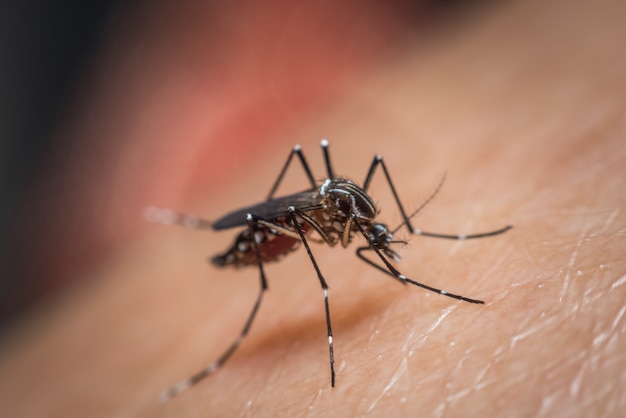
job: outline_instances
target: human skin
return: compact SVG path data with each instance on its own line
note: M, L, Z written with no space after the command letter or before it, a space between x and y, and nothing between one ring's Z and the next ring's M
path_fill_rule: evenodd
M347 250L311 245L329 285L337 374L337 387L330 387L322 292L306 253L301 249L278 263L267 265L269 288L248 338L222 369L172 400L158 404L157 397L162 390L217 358L240 331L259 288L256 269L217 269L203 261L230 245L237 230L217 233L155 226L92 269L81 285L27 319L2 351L0 387L3 408L9 416L617 416L626 409L626 276L625 245L626 117L626 61L620 45L626 34L620 18L626 11L621 2L605 0L601 3L516 1L434 30L427 40L411 42L384 67L371 75L343 99L280 138L279 143L300 143L317 176L323 175L318 138L328 136L335 170L361 183L375 153L383 155L405 206L415 208L434 190L444 172L448 175L442 191L413 221L418 228L441 233L477 233L513 224L515 228L500 236L460 242L397 234L408 241L397 269L412 279L486 302L476 306L400 284L358 260L352 253L357 243ZM245 167L224 168L223 182L232 177L232 185L201 194L181 209L214 219L228 211L264 199L291 147L276 144ZM381 175L372 185L372 194L381 207L380 219L395 227L400 218ZM306 184L295 166L284 191Z

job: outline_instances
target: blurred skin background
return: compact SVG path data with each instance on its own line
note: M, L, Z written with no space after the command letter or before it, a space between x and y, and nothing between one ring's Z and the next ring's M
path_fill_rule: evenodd
M381 65L401 47L409 34L417 31L427 21L431 24L480 5L478 1L400 1L296 2L269 0L240 2L235 7L224 2L184 3L158 2L105 2L96 6L80 2L2 5L4 57L2 80L2 230L0 323L4 324L20 312L51 295L146 228L139 220L138 209L148 204L176 207L202 190L218 194L229 185L220 175L226 166L245 171L246 163L265 152L268 139L277 132L283 132L343 95L367 72Z

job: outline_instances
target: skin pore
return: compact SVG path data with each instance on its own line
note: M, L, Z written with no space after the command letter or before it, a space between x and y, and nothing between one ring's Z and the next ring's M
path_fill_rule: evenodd
M409 244L397 246L403 259L395 266L410 279L483 301L486 305L473 305L400 284L358 260L353 253L360 241L346 249L310 244L328 284L338 383L331 389L322 291L304 249L266 267L269 286L249 335L224 368L166 404L157 403L158 393L216 359L240 332L259 288L256 269L217 269L204 261L230 245L238 230L215 233L151 225L94 266L76 286L29 316L5 343L0 356L2 405L8 416L613 416L626 407L626 307L625 214L626 149L624 145L626 92L626 58L620 49L626 30L619 18L625 11L621 1L545 3L531 0L511 2L439 27L410 42L331 105L271 136L273 141L255 150L259 157L223 165L216 188L196 195L177 209L211 219L265 198L292 145L299 142L317 178L324 174L318 139L328 137L335 171L361 184L374 155L382 154L404 205L411 211L430 195L445 172L448 178L438 196L413 219L417 228L440 233L477 233L513 224L515 228L499 236L459 242L396 233ZM393 228L401 219L380 172L370 186L382 220ZM292 191L306 186L305 177L293 168L283 190ZM210 139L218 151L227 138Z

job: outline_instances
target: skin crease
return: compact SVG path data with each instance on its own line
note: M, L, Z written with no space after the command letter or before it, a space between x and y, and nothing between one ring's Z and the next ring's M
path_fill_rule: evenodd
M264 199L292 145L300 142L316 176L323 176L319 138L328 137L335 171L362 182L374 154L382 154L407 209L415 208L433 191L445 171L448 177L439 195L414 219L416 227L440 233L479 233L513 223L514 229L501 236L462 242L396 234L410 243L400 248L403 258L397 266L408 277L462 295L486 300L486 305L472 305L399 284L353 257L356 243L346 250L312 244L312 249L329 284L338 385L331 389L321 288L303 249L266 268L270 287L248 338L222 370L163 405L155 400L161 391L219 356L242 328L259 286L255 269L219 270L202 261L230 245L237 230L217 233L153 226L94 268L81 284L30 316L4 345L0 359L0 399L7 416L616 416L626 408L626 262L623 258L626 224L626 182L625 109L626 59L620 48L626 32L620 18L626 11L622 2L605 0L600 3L519 1L488 9L434 29L425 40L410 42L384 66L319 114L286 130L257 158L223 173L230 187L203 193L181 209L214 219L232 209ZM372 184L372 196L380 203L382 220L395 227L400 218L381 175ZM295 166L283 190L291 191L306 183Z

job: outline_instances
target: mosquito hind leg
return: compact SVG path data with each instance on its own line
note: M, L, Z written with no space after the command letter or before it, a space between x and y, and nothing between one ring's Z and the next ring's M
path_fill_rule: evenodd
M251 244L255 250L259 272L260 288L256 300L245 324L239 335L216 361L203 368L188 378L181 381L162 393L160 397L160 401L166 401L176 396L215 372L220 369L236 350L248 333L259 309L263 296L268 287L258 244L254 238L254 232L257 222L248 214L247 221L251 234Z
M151 223L155 223L167 225L177 225L192 229L212 229L212 222L208 220L200 218L190 214L183 213L170 209L154 207L154 205L144 208L143 215L144 220Z

